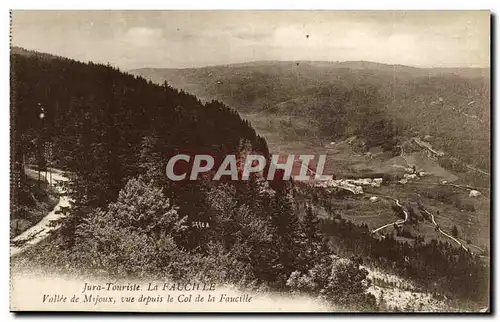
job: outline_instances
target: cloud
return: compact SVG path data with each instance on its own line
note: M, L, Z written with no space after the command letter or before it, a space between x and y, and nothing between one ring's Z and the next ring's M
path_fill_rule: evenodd
M86 61L109 62L126 69L148 66L169 67L199 67L208 65L260 60L367 60L429 67L434 66L489 66L489 29L490 18L488 12L419 12L289 11L88 11L32 11L14 11L12 24L13 44L28 48L57 54Z
M125 34L124 39L127 43L134 45L138 47L149 47L159 45L157 44L163 40L163 33L162 29L157 28L139 27L133 27L128 30Z
M264 30L260 28L254 28L248 27L246 28L242 28L234 32L234 37L244 40L251 40L258 41L265 40L273 36L273 30Z

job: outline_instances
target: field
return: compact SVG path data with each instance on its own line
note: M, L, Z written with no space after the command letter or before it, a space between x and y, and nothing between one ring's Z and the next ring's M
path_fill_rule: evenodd
M273 116L265 117L261 114L246 114L244 115L267 141L271 153L284 154L327 154L327 159L324 174L331 174L337 179L352 178L383 177L385 182L380 188L364 187L364 195L352 195L339 198L332 196L328 198L333 213L340 214L345 218L357 224L367 224L371 230L398 220L393 209L394 201L387 198L398 199L405 205L420 203L435 216L436 222L443 231L450 234L455 225L458 231L457 239L474 253L485 254L489 250L490 226L490 209L489 188L481 187L482 196L475 198L469 198L470 189L453 186L448 184L467 184L467 175L454 173L440 165L438 161L423 151L412 151L403 157L380 149L372 149L370 154L357 151L354 138L337 142L323 142L319 139L313 140L308 136L291 140L284 136L279 127L268 127L270 123L286 125L290 118ZM418 222L405 224L405 230L415 237L422 236L425 242L429 242L433 239L444 242L450 242L453 246L460 247L459 244L439 232L430 220L425 219ZM421 171L425 172L425 176L404 184L397 183L410 165L414 165ZM326 210L317 208L315 212L328 217ZM383 233L391 233L394 229L393 225L383 229ZM377 202L370 202L369 196L381 196ZM412 243L412 239L399 236L396 239ZM300 126L300 122L292 120L293 126ZM315 163L311 167L315 169Z

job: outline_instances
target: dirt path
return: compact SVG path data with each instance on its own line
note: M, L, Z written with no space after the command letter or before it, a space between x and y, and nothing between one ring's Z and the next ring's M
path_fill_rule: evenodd
M405 208L400 204L399 200L391 197L380 195L377 194L377 196L384 198L390 199L394 201L398 207L402 209L402 210L405 215L405 219L400 219L394 222L384 225L373 230L370 232L374 233L378 232L378 231L390 226L395 225L401 225L407 222L409 218L409 215ZM306 171L309 171L316 175L316 172L310 168L304 165L300 161L300 165L305 168L306 168ZM295 159L294 163L299 163L299 161ZM340 185L339 188L343 188ZM349 191L351 190L345 189Z
M400 219L394 222L392 222L390 223L377 228L371 231L372 234L377 232L387 227L394 225L401 225L407 222L409 218L409 215L405 208L401 205L398 199L394 199L390 197L384 197L390 199L391 199L395 202L398 207L402 209L402 210L405 215L405 219Z
M22 233L11 240L10 253L11 257L18 255L33 245L37 244L48 236L51 231L55 230L60 227L54 224L53 222L63 217L63 214L57 212L63 207L70 207L69 197L61 195L59 201L52 211L39 222L35 225ZM55 170L52 174L52 179L54 183L68 181L68 179L64 176L62 171ZM63 188L55 184L55 189L62 194L65 192ZM46 173L44 177L48 177Z
M452 236L446 233L442 230L441 229L435 220L435 219L434 215L425 209L422 210L431 217L432 222L438 230L440 233L456 242L456 243L462 247L465 251L470 252L470 250L462 244L459 240Z
M422 182L412 181L411 184L423 185L442 186L448 186L457 188L468 191L475 190L476 190L484 192L483 197L490 199L485 195L486 191L489 192L490 189L485 187L478 187L467 185L461 185L449 183L442 183Z
M405 207L400 204L399 200L388 196L378 195L380 194L373 194L381 197L393 200L396 204L402 210L405 215L405 219L399 219L395 221L381 226L371 231L372 234L377 232L388 227L395 225L402 225L408 221L409 215ZM463 245L459 240L440 229L438 224L436 223L434 215L424 209L424 210L431 218L434 225L440 233L456 242L458 245L468 252L472 252L468 248ZM451 186L469 191L475 189L482 190L487 188L481 188L464 185L460 185L447 183L436 183L435 185L444 185ZM400 156L404 159L408 166L410 165L405 157L403 146L401 146L401 151ZM300 163L308 171L316 175L316 172L310 168ZM437 153L426 145L423 145L434 153ZM294 163L299 161L295 159ZM433 184L431 183L424 183L427 184ZM422 143L421 141L416 143Z

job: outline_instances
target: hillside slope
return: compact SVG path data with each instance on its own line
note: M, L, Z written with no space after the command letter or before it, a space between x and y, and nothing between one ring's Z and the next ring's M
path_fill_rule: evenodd
M242 113L251 115L252 123L261 132L278 132L282 143L291 140L301 140L327 142L358 134L366 140L367 147L385 144L387 149L391 149L405 138L416 136L429 136L436 147L489 173L490 147L490 84L489 69L479 68L438 68L426 69L397 65L390 65L368 62L298 62L260 62L190 69L163 69L147 68L130 71L136 75L140 75L158 83L166 81L172 86L195 94L203 100L219 99ZM273 138L267 137L269 144L273 144Z
M13 202L19 205L25 185L31 184L20 176L27 162L41 169L56 167L65 171L64 191L68 194L69 207L61 210L62 226L49 237L17 257L15 267L28 270L40 264L45 270L83 272L89 275L125 278L171 279L178 281L208 280L220 284L280 292L303 292L311 296L325 298L333 308L341 306L347 310L376 311L385 305L368 290L372 281L362 263L388 270L417 283L419 292L438 294L467 303L470 311L487 301L487 267L478 256L444 242L416 237L412 243L400 242L402 237L389 232L383 236L370 232L373 226L394 221L411 198L392 197L395 182L375 188L397 205L397 212L390 208L369 226L363 222L354 223L342 217L368 209L373 212L373 204L359 195L348 197L337 191L324 197L325 190L316 191L304 190L292 182L264 179L256 174L247 180L209 180L208 175L195 181L171 182L165 176L165 164L172 155L179 153L203 153L213 155L217 161L227 154L236 154L240 162L242 156L255 152L269 156L267 143L236 111L217 101L203 103L196 97L165 84L160 86L143 78L123 73L113 67L36 54L17 54L11 54L11 87ZM276 105L267 105L263 111L255 104L253 111L262 117L287 116L283 124L291 129L296 118L315 125L319 139L367 132L378 135L367 144L376 144L397 139L393 134L399 130L395 124L389 133L384 126L396 123L383 108L383 94L371 83L356 84L353 79L364 81L363 76L337 77L337 83L322 85L322 80L307 79L290 75L289 79L281 78L285 68L276 75L260 71L260 80L235 78L241 82L234 89L259 100L281 103L295 91L304 95L305 107L280 105L287 113L274 111ZM344 146L358 159L366 158L345 142ZM312 206L324 206L322 218ZM404 230L406 240L410 240L412 231ZM418 226L419 217L407 220ZM424 309L437 310L432 302ZM379 207L390 205L380 201ZM306 97L318 97L316 102Z
M166 184L165 166L170 157L180 151L187 153L209 153L217 158L235 152L244 140L266 155L267 149L265 141L256 134L254 129L233 110L219 102L202 103L194 96L172 88L159 86L142 78L123 73L116 68L98 64L77 62L69 59L14 48L11 54L11 115L12 181L17 183L13 188L13 203L17 209L22 209L23 200L28 200L26 185L30 185L23 174L26 164L32 164L42 169L56 167L71 173L69 192L73 199L81 203L73 208L82 211L77 218L97 207L103 207L117 198L119 192L130 178L140 175L156 175L162 184ZM198 216L203 211L191 200L187 198L183 213ZM179 185L176 197L183 200L183 190L196 189L195 181L189 188Z

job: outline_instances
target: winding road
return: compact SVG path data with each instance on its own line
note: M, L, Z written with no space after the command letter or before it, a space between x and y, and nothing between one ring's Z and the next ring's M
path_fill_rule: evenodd
M64 195L65 189L58 185L54 185L55 189L61 194L58 202L52 211L39 222L38 223L11 240L10 253L10 257L16 256L32 246L37 244L46 238L51 231L58 229L61 225L57 225L53 222L65 216L59 212L64 207L70 207L70 198ZM68 181L68 179L64 176L62 171L55 170L52 174L52 179L54 183ZM44 177L48 177L46 173Z
M375 229L371 231L372 234L378 232L378 231L390 226L395 225L401 225L407 222L409 218L409 215L405 208L400 203L398 199L394 199L389 197L384 197L390 199L391 199L395 202L398 207L402 209L402 210L405 215L405 219L400 219L396 221L382 226Z
M442 230L441 229L435 220L435 219L434 215L425 209L421 209L432 218L432 223L433 223L440 233L456 242L456 243L462 247L465 251L470 252L470 250L462 244L459 240L452 236L446 233Z
M405 219L399 219L395 221L381 226L371 231L372 234L376 233L381 230L394 225L403 225L409 220L409 216L408 212L398 199L393 198L388 196L384 196L378 195L380 197L393 200L398 207L402 210L405 216ZM472 252L461 242L456 238L443 231L439 226L435 220L434 215L425 209L422 210L431 217L432 222L439 232L443 235L449 238L458 244L461 248L470 253ZM446 183L447 184L439 183L436 185L446 185L468 190L475 189L482 189L478 188L469 186L452 184ZM406 163L410 166L405 157L403 147L401 147L401 151L400 156L404 159ZM301 164L300 162L301 166L308 168L306 169L316 175L316 172L310 168ZM437 152L433 150L426 145L424 146L435 153ZM294 163L299 161L295 160ZM421 141L419 142L416 143L421 143Z
M385 197L394 200L397 206L401 208L405 215L405 219L400 219L396 221L382 226L375 229L371 231L371 233L375 233L385 228L395 225L401 225L407 222L409 218L409 215L405 208L400 204L399 200L390 198L391 197ZM450 235L442 230L437 223L433 214L426 210L427 209L422 208L423 211L431 217L432 222L440 233L447 237L451 239L467 252L471 253L471 251L466 247L456 238Z

